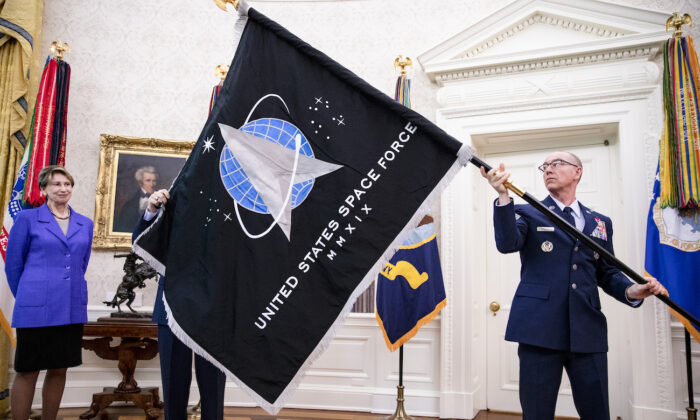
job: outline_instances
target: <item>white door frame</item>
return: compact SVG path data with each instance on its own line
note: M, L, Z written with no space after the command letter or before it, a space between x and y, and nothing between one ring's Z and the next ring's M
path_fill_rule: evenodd
M618 185L617 208L625 209L624 217L617 217L615 223L616 255L640 273L643 267L646 218L658 151L658 139L662 116L660 88L650 87L630 92L579 101L527 104L516 106L491 107L485 112L480 108L466 106L437 110L437 124L462 141L474 147L474 137L483 134L602 124L617 124L619 137L616 158L618 179L610 180ZM456 177L442 197L441 248L446 289L454 304L442 311L441 417L473 418L479 410L486 408L486 318L489 314L485 284L488 279L481 263L485 257L482 243L486 240L484 225L477 222L483 220L484 207L492 203L477 200L478 183L483 182L477 170L470 165ZM627 400L634 418L645 413L666 413L673 408L673 398L668 398L659 387L672 382L672 367L660 365L659 360L670 360L670 342L659 338L669 336L668 320L664 312L656 309L657 305L652 303L628 315L629 328L626 337L610 337L610 341L617 340L629 351L628 366L616 367L627 373L624 390L610 390L612 398ZM649 362L644 369L632 369L640 360ZM649 334L649 324L654 325L653 334Z

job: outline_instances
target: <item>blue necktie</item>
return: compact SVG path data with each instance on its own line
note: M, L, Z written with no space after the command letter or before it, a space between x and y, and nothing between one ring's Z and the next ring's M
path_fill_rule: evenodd
M576 227L576 226L572 210L570 207L565 207L563 210L563 219L567 221L572 226Z

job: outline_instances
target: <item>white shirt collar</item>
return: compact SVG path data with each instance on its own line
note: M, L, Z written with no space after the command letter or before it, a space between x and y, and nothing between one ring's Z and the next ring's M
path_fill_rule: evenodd
M570 207L575 216L575 217L579 218L583 216L582 215L581 209L579 203L577 199L575 199L568 207ZM567 207L564 204L552 196L550 195L552 199L557 205L562 212L565 207Z

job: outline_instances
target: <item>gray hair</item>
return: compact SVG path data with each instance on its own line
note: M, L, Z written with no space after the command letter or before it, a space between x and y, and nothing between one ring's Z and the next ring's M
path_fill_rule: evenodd
M158 178L158 174L154 166L145 166L136 170L134 177L140 186L142 184L145 172L146 173L151 173L156 175L156 178Z
M582 162L580 158L576 155L570 152L567 151L563 152L567 154L571 157L573 161L572 163L574 163L581 168L582 168Z

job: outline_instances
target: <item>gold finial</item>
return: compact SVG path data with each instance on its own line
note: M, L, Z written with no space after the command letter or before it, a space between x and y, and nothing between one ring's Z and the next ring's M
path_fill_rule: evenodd
M406 67L412 67L412 61L409 56L404 58L402 55L398 55L394 61L394 68L396 69L400 67L401 69L401 74L403 75L407 74Z
M216 66L215 71L215 75L220 78L221 82L225 80L227 73L229 69L229 65L225 65L221 64Z
M668 18L666 22L666 31L668 32L671 27L675 28L673 37L677 38L682 37L682 25L692 26L692 17L687 13L682 16L679 12L674 12L673 15Z
M225 11L227 10L227 3L228 3L232 4L235 10L238 10L239 4L239 0L214 0L214 3L221 9Z
M68 43L62 43L60 39L52 42L50 46L50 51L58 61L63 59L63 53L70 53L70 48Z

